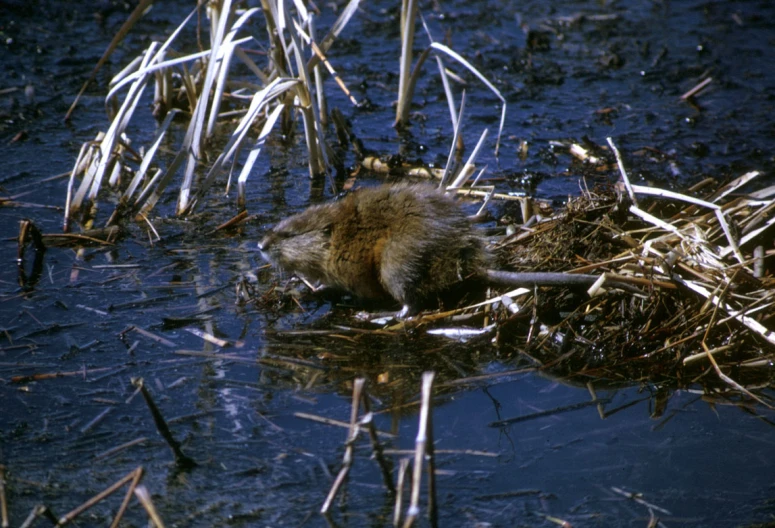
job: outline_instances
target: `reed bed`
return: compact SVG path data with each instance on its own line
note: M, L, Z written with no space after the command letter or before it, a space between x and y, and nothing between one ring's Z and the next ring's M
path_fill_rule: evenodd
M333 149L326 138L327 122L334 121L337 133L343 135L339 109L328 109L324 69L353 105L359 105L327 54L359 7L359 0L350 0L340 9L339 16L322 39L317 39L314 13L301 2L263 1L260 8L242 9L231 0L197 5L164 42L154 42L111 80L105 106L111 119L107 130L83 145L70 173L64 220L66 233L77 223L82 230L93 229L100 201L108 189L119 198L105 225L120 225L130 220L150 224L149 215L165 192L177 185L176 215L189 215L205 203L213 186L226 180L223 189L227 194L235 185L237 207L244 211L247 181L271 133L292 137L299 121L303 129L310 177L327 177L331 191L338 192L331 176ZM414 90L426 59L433 53L441 76L455 133L452 150L463 147L459 134L464 104L457 111L443 58L451 59L474 75L501 103L501 117L495 149L497 155L506 115L506 101L496 87L463 56L434 40L424 23L429 42L412 68L414 34L420 17L416 2L403 2L401 21L402 37L395 125L407 125ZM138 147L128 135L128 127L144 103L144 93L153 86L154 93L152 107L159 124L151 143ZM186 54L175 49L204 13L209 20L209 47L200 44L200 51ZM84 85L84 90L121 39L138 20L146 3L142 3L130 16ZM170 157L159 156L160 146L168 141L175 123L184 123L184 134ZM259 42L249 31L250 24L263 16L267 40ZM488 134L486 129L464 169L471 171L474 160ZM225 134L225 147L214 151L211 145ZM462 180L442 180L460 186ZM234 73L238 66L249 75Z
M180 215L190 214L202 201L219 177L228 171L227 193L235 177L239 205L244 208L246 182L270 132L281 122L287 129L299 115L303 124L311 177L325 174L329 166L320 108L325 106L319 62L325 61L325 54L357 9L358 1L352 0L342 9L339 17L319 43L314 42L314 17L301 3L295 3L293 13L287 2L262 2L262 7L241 11L230 0L206 5L210 25L210 47L191 54L180 53L174 47L204 5L196 6L164 42L154 42L112 80L105 104L112 116L109 128L91 142L84 144L71 172L65 214L65 231L75 219L86 229L91 228L101 190L108 186L119 194L119 203L106 224L113 225L132 218L143 221L182 169L176 212ZM145 92L151 85L154 89L154 114L161 123L151 144L136 150L126 133ZM185 133L171 161L159 160L158 151L175 120L185 120ZM235 116L239 117L222 151L214 156L208 149L217 132L216 123L231 121ZM246 35L248 23L263 14L269 45ZM271 49L265 65L259 66L254 59L265 45ZM232 73L238 63L253 74L254 78L235 77ZM249 151L247 157L238 169L242 149ZM204 164L209 167L204 175L199 174Z
M623 171L623 182L614 188L586 190L579 196L568 200L566 207L499 241L496 251L506 266L517 271L539 270L602 275L599 281L586 292L555 290L527 292L519 310L500 330L524 324L526 313L538 314L527 326L527 351L536 361L577 379L607 378L627 383L673 379L681 385L705 382L712 373L734 389L753 396L744 386L762 378L775 357L775 301L772 230L775 219L775 188L744 194L740 189L761 174L750 172L719 188L706 181L685 194L630 184ZM631 292L607 285L622 279L638 289Z

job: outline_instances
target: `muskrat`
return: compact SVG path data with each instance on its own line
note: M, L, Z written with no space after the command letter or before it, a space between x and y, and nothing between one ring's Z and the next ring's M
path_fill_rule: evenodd
M412 315L439 294L466 280L476 280L513 286L592 285L599 277L592 275L577 275L558 273L513 273L486 269L489 258L483 240L453 199L434 187L423 184L397 184L360 189L335 202L313 206L280 222L268 232L258 246L265 259L281 269L293 272L308 280L347 291L365 299L393 298L404 306L399 316Z
M404 305L403 315L414 313L434 296L485 268L486 255L483 242L454 200L430 186L399 184L360 189L335 202L313 206L280 222L264 237L259 246L265 258L279 268L294 272L308 280L348 291L363 299L377 299L391 297Z

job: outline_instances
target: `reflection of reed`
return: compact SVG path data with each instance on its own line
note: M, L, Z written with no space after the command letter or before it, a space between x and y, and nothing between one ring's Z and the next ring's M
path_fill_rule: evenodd
M155 402L152 396L146 387L142 379L133 379L132 383L142 395L150 411L154 421L161 436L167 443L174 455L176 464L179 468L184 469L192 468L197 465L192 459L183 453L179 442L174 437L167 423Z

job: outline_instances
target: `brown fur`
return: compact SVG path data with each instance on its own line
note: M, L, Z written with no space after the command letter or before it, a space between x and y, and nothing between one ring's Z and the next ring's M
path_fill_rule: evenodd
M258 245L265 258L282 269L294 272L309 280L342 289L366 299L393 298L403 304L407 313L411 313L440 293L472 275L480 275L484 269L486 257L482 242L465 216L453 200L431 186L400 184L361 189L336 202L314 206L277 224Z

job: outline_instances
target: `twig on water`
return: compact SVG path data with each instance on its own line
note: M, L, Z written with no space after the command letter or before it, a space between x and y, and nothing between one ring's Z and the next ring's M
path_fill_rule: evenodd
M128 487L127 491L110 527L111 528L116 528L129 505L130 500L144 473L143 467L138 467L134 472L134 476Z
M107 407L102 411L94 418L80 429L80 434L85 434L97 425L112 411L113 407Z
M696 95L713 81L713 77L708 77L696 85L680 97L681 100L684 101L694 97Z
M128 482L131 482L128 492L111 525L111 528L117 526L118 522L121 518L128 504L128 499L142 477L143 473L142 467L138 467L104 490L69 512L57 520L57 526L62 526L68 524L77 518L81 514L114 493Z
M25 383L31 381L38 381L62 377L77 376L84 376L88 374L111 371L119 367L100 367L102 368L84 369L75 371L43 373L27 375L12 376L11 381L13 383Z
M302 412L295 412L293 415L296 417L330 425L339 427L348 428L351 426L349 424L341 421ZM391 437L395 437L394 434L382 431L377 431L377 434L381 436Z
M637 503L647 507L651 511L655 510L666 515L671 515L671 512L668 510L647 502L643 498L643 493L629 492L617 487L612 486L611 489L614 493L618 494L632 500Z
M218 231L230 228L243 223L247 220L248 216L248 211L244 210L226 222L221 224L211 231L209 234L213 234Z
M538 418L546 417L565 412L579 410L591 406L596 406L610 402L610 398L604 398L602 399L595 399L588 401L538 412L526 415L495 421L488 424L489 427L500 427Z
M112 448L102 452L94 456L94 460L100 460L104 458L107 458L119 452L129 448L133 446L141 444L147 441L147 437L141 437Z
M459 455L478 456L492 458L500 457L500 453L467 449L442 449L438 450L434 450L434 454L450 454ZM410 455L414 453L414 449L384 449L384 454L391 455Z
M164 345L171 348L179 346L177 344L153 333L133 325L119 333L119 337L121 337L130 331L136 332L146 337L151 339L156 342Z

